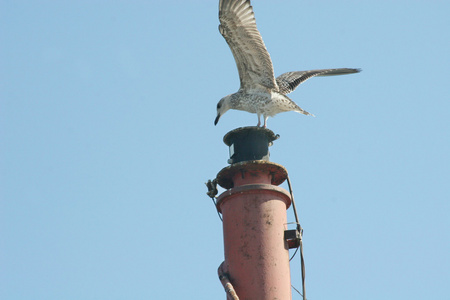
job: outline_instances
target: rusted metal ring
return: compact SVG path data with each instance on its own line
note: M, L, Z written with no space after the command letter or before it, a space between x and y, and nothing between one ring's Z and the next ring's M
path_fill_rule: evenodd
M248 184L246 185L242 185L235 188L232 188L222 193L217 199L217 209L221 212L220 206L223 202L227 198L234 195L238 195L250 193L273 193L278 195L282 194L282 199L286 205L286 209L290 208L291 202L291 197L288 191L283 188L276 186L268 184Z

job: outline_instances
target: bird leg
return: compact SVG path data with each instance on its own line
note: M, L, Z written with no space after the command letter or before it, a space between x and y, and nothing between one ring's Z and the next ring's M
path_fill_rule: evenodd
M260 127L261 123L260 118L260 114L257 114L258 118L258 122L256 126L259 127Z
M266 128L267 124L267 122L268 116L264 116L264 121L263 128Z

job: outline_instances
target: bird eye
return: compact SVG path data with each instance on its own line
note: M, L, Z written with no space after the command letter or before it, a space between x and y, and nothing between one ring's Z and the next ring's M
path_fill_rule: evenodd
M221 105L219 102L217 105L217 109L220 109Z

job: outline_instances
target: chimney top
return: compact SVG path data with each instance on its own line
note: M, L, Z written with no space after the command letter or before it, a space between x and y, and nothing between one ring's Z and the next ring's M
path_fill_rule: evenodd
M279 134L275 135L274 132L269 129L261 127L252 126L250 127L240 127L229 132L225 135L223 140L226 145L229 146L230 158L228 161L229 164L234 164L240 162L254 160L262 160L269 161L270 154L269 153L268 147L272 145L274 140L279 139Z

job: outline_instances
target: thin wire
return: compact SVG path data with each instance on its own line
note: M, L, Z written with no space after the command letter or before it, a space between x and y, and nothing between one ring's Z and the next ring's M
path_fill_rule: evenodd
M297 293L303 297L303 296L300 291L296 289L292 284L291 286Z
M298 251L299 247L297 247L294 253L291 257L289 261L291 261L295 256Z
M218 209L217 208L216 198L217 199L216 197L211 197L212 200L216 209L218 215L221 221L223 222L223 219Z
M292 200L293 206L294 215L297 226L297 227L301 229L301 227L299 221L297 212L293 195L293 191L292 189L290 179L288 174L287 176L287 181Z
M305 281L305 268L303 252L303 246L302 242L303 230L300 224L298 217L292 189L290 179L288 174L287 176L287 181L290 192L291 198L292 201L294 214L297 225L297 230L299 231L300 237L300 243L299 247L300 251L301 267L302 287L302 290L303 294L301 294L303 298L303 300L306 300Z
M218 194L217 185L217 178L213 180L207 180L209 181L205 183L208 189L208 192L206 193L212 200L216 209L218 215L221 221L223 222L222 216L220 214L219 210L217 206L217 197L214 197Z

